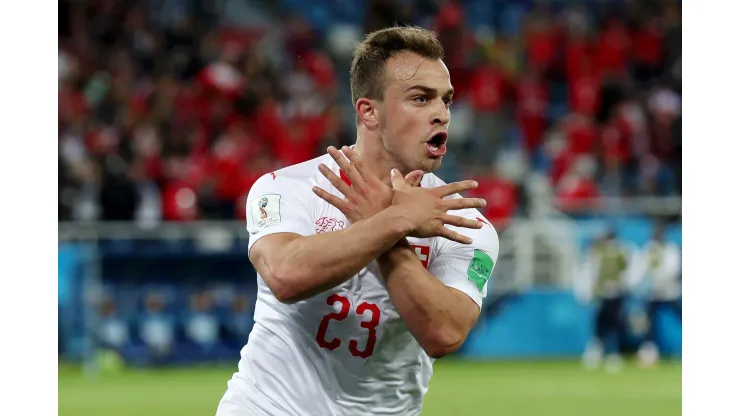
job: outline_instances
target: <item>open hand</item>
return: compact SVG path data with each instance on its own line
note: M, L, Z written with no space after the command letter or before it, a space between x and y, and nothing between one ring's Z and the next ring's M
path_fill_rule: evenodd
M352 148L344 147L341 152L332 146L328 148L328 152L340 167L351 183L351 186L343 181L340 177L335 174L324 164L319 164L319 170L344 197L343 199L317 187L312 188L313 192L318 196L341 211L352 224L364 219L369 218L390 206L393 196L392 188L378 179L378 177L367 169L360 158ZM406 178L408 186L417 186L423 175L423 171L417 170L408 174Z
M419 238L441 237L464 244L473 243L470 238L445 227L447 224L459 227L474 229L482 228L483 224L475 220L448 214L447 211L471 208L483 208L486 204L486 200L477 198L463 198L443 199L448 196L476 188L477 182L470 180L452 183L435 188L422 188L414 187L403 178L398 170L394 169L390 172L393 189L392 205L402 207L401 211L406 219L411 223L409 227L412 231L406 235Z

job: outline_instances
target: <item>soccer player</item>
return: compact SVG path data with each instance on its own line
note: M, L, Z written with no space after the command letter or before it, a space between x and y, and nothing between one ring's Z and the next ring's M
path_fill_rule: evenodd
M500 249L496 232L476 209L485 205L485 200L461 197L459 193L476 187L473 180L447 184L431 173L439 167L445 152L453 90L440 43L433 32L421 28L397 27L371 33L357 46L351 67L351 93L356 112L357 140L353 148L329 149L329 154L262 176L248 194L249 257L258 273L258 293L254 318L255 324L217 412L218 416L257 415L419 415L431 376L433 360L458 350L476 320Z
M641 253L642 260L640 274L642 279L642 283L647 289L649 328L646 338L638 350L638 358L643 365L648 366L656 364L660 357L659 350L657 344L658 315L661 310L672 313L680 320L682 319L682 309L680 301L681 295L681 250L679 246L666 240L664 223L656 223L652 237Z
M593 280L592 294L596 301L597 309L594 331L596 337L588 344L582 358L585 367L592 369L598 366L605 357L606 370L613 373L622 369L623 361L620 351L624 334L624 328L623 309L628 286L626 276L626 272L629 266L630 256L612 230L596 242L588 253L587 266L588 272Z

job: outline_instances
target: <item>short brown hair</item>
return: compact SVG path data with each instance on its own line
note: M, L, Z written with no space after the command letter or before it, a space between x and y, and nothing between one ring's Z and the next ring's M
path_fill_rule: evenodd
M385 83L385 68L387 60L400 53L411 52L428 59L443 59L444 51L435 32L420 27L402 26L382 29L368 34L363 42L359 43L355 49L350 71L350 83L353 105L360 98L366 98L382 100Z

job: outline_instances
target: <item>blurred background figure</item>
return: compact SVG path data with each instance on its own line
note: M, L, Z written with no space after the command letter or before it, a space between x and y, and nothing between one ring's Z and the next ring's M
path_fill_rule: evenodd
M626 273L629 265L630 255L623 246L616 238L613 231L609 231L594 243L589 253L584 268L584 272L591 285L591 297L596 306L596 314L594 324L594 338L587 346L583 356L584 365L591 370L601 364L603 359L608 371L617 371L621 369L623 360L621 350L625 332L625 320L624 310L625 298L628 292L628 285Z
M118 312L116 303L113 299L106 297L102 302L99 312L99 316L97 326L97 341L103 349L110 349L122 355L126 349L130 347L130 323Z
M231 342L233 347L239 349L246 344L250 333L254 324L253 317L253 306L254 302L248 294L239 294L234 296L231 305L231 309L228 314L227 323L227 327L231 334Z
M640 272L644 289L647 293L649 328L647 336L638 353L638 357L643 365L654 365L660 357L658 345L658 338L661 314L672 314L680 321L682 317L681 296L681 249L676 245L666 240L664 223L656 222L651 240L645 246L640 253L642 265Z
M171 357L173 352L175 337L175 320L171 313L167 310L167 305L164 295L156 291L151 291L145 295L144 304L144 308L137 322L140 337L146 348L148 359L154 365L166 363Z
M192 295L188 312L184 322L184 326L186 339L196 347L198 356L199 355L204 359L214 356L220 339L220 330L218 317L213 307L213 300L210 294L206 291L199 291Z

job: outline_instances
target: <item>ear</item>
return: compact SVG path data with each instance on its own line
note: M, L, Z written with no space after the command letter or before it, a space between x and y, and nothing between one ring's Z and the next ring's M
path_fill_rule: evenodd
M367 98L359 98L356 103L356 112L362 124L371 129L375 128L378 124L378 119L376 103L375 101Z

